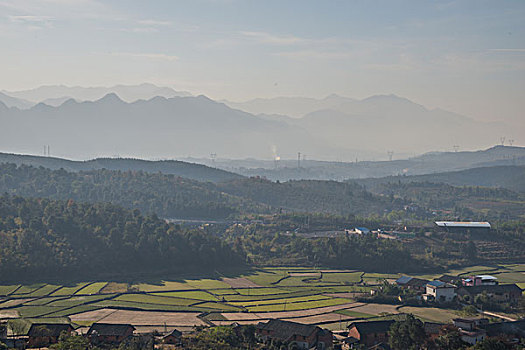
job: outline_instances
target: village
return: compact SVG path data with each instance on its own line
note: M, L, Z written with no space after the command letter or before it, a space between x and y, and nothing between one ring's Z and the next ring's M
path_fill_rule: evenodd
M86 326L84 322L60 323L45 323L45 317L30 325L25 334L15 334L9 322L0 323L0 343L4 343L8 348L25 349L44 348L74 340L86 346L107 349L134 344L141 344L139 348L178 349L198 349L203 337L226 332L231 339L235 338L238 343L254 349L279 349L285 346L289 349L390 349L389 340L394 325L414 320L412 314L400 312L389 316L366 319L360 317L346 318L343 326L326 328L323 322L317 324L296 322L293 318L283 319L272 318L258 322L252 318L244 316L235 321L211 322L197 326L176 328L171 325L162 327L138 327L134 324L97 321ZM425 349L436 349L436 343L454 335L465 347L472 346L487 339L497 339L504 342L509 349L518 348L525 335L525 320L516 319L509 316L523 304L523 291L516 283L500 283L497 277L485 274L479 274L457 276L446 274L431 280L404 275L394 279L385 279L369 288L367 293L354 293L354 301L380 305L416 306L421 309L436 310L457 310L457 316L447 322L430 321L420 317L419 324L425 335ZM70 319L80 319L72 315ZM253 287L249 293L255 293Z

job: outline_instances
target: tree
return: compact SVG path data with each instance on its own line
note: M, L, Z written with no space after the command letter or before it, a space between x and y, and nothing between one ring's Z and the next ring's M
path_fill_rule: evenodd
M393 323L389 331L389 343L393 350L415 350L420 348L425 343L426 336L423 323L412 315L408 314L405 321L398 321Z
M477 343L476 344L473 348L473 349L478 350L503 350L507 349L506 345L501 341L497 339L493 338L487 338L482 341Z
M83 350L88 349L90 345L88 339L82 336L70 335L63 331L59 338L59 342L50 346L50 349L57 350Z
M445 335L439 337L434 341L438 349L447 350L459 350L464 348L465 344L462 340L460 334L457 330L452 330L454 331L449 332Z

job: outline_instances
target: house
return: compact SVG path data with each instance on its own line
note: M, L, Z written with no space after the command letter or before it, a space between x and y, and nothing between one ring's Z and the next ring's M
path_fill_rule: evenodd
M180 344L181 342L182 336L182 332L176 329L173 330L173 331L162 337L162 343L167 344Z
M341 350L348 350L353 349L359 346L359 340L353 337L346 337L340 341L341 345Z
M384 343L388 343L388 333L391 326L395 321L393 320L382 320L380 321L369 321L355 322L351 323L348 327L348 336L359 340L359 343L366 346L367 348L378 344Z
M462 284L465 286L471 286L490 285L497 285L498 283L497 278L489 275L478 275L476 276L472 276L462 280Z
M437 302L449 302L453 300L456 296L456 291L455 293L456 286L451 284L440 281L432 281L426 284L426 294L422 295L425 300L434 300Z
M414 290L416 291L425 292L426 290L426 284L430 281L426 280L407 276L402 276L394 282L401 287Z
M517 304L522 294L522 289L515 284L500 284L496 285L490 285L474 286L470 287L466 286L463 287L458 290L458 295L462 296L463 298L467 297L471 303L474 302L475 297L479 295L485 294L491 301L496 302L508 303L513 304Z
M477 329L469 331L461 329L459 330L460 334L461 340L471 345L475 345L478 342L483 341L487 336L487 332L483 329Z
M30 348L46 347L48 345L57 343L60 335L64 332L70 334L73 332L73 327L69 324L63 324L53 323L49 324L41 323L33 323L30 328L27 334L28 338L27 346Z
M354 229L355 233L363 235L369 234L370 232L371 231L367 228L363 227L357 227Z
M457 318L453 319L453 324L458 328L465 330L473 330L477 328L481 327L489 323L489 320L486 318L482 318L474 317L472 318Z
M457 276L446 275L442 275L442 276L436 279L436 280L447 283L456 285L457 283L461 281L461 278Z
M87 335L92 343L96 344L103 343L119 344L124 340L133 335L135 329L132 325L128 324L117 324L97 323L93 323L89 329Z
M486 318L479 318L457 318L453 319L454 326L458 328L460 333L461 339L465 342L469 344L474 345L478 342L484 340L487 336L486 331L482 327L488 324L489 320Z
M465 233L484 232L488 232L491 228L491 224L488 222L472 222L444 221L436 221L435 224L441 229L447 232L454 233Z
M330 331L316 326L281 320L272 319L265 323L260 323L256 325L256 336L263 341L277 340L288 343L290 346L294 345L300 349L328 349L332 348L333 338L332 332Z

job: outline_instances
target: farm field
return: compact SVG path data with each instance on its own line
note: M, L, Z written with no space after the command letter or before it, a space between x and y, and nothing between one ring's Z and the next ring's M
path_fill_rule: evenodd
M454 311L435 308L413 307L355 302L355 298L368 292L384 279L393 280L401 274L385 274L346 270L326 270L307 268L283 268L264 268L236 277L220 277L196 279L188 278L173 280L138 283L112 282L108 281L85 282L66 285L40 283L28 285L10 285L0 286L0 319L9 319L13 322L69 322L78 327L85 327L94 322L121 323L128 322L143 329L150 329L169 327L179 327L186 329L195 325L218 325L236 322L243 324L255 323L274 318L321 325L336 329L354 320L359 320L392 317L397 314L411 313L423 320L437 322L448 322L458 314ZM525 288L525 265L513 264L497 266L476 266L445 272L452 275L490 274L498 277L501 283L516 283ZM431 279L444 273L418 276Z

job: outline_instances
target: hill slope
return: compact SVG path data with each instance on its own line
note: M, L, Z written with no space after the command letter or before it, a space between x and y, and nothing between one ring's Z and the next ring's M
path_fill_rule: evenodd
M161 172L165 174L169 174L204 182L210 181L213 182L224 181L241 178L243 177L237 174L214 168L208 167L204 165L172 160L158 161L151 161L136 159L112 158L101 158L85 161L75 161L60 158L0 153L0 163L11 163L19 165L28 165L47 168L55 170L60 169L64 169L68 171L85 171L103 169L125 171L141 171L153 173Z
M371 188L379 184L392 183L427 182L436 183L443 183L455 186L476 186L505 188L517 192L525 192L525 166L496 166L494 167L483 167L451 172L447 172L414 176L393 176L375 179L352 180Z

